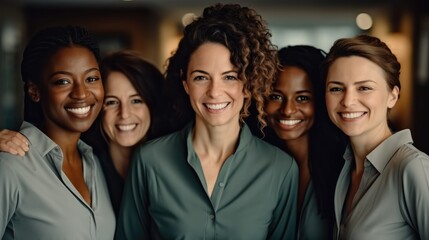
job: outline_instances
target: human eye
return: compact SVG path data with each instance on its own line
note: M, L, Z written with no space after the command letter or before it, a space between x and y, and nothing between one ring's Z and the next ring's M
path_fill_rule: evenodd
M194 76L193 79L195 81L201 81L209 79L205 76L201 75L196 75L198 76Z
M101 79L99 78L101 77L95 76L91 76L87 78L86 81L90 83L95 82Z
M273 94L270 94L268 99L270 100L268 101L279 101L279 102L283 101L283 96L280 96L282 95L275 93L271 93Z
M139 104L143 103L143 100L140 98L133 98L132 100L131 98L131 103L134 104Z
M306 102L311 100L310 96L302 95L298 96L297 96L296 100L299 102Z
M238 80L238 79L237 75L233 75L229 74L231 75L227 75L223 78L226 80Z
M66 79L58 79L53 81L54 85L65 85L70 84L70 80Z
M104 104L106 107L110 107L115 106L119 104L119 102L115 99L107 98L109 99L105 99Z
M372 88L367 86L361 86L357 89L360 91L368 91L372 90Z
M331 86L333 87L330 87L329 86L328 91L334 93L338 92L342 92L344 90L340 87L336 86Z

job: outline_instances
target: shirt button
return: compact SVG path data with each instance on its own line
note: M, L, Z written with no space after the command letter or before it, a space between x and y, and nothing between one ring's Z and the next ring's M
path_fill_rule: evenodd
M225 183L224 182L220 182L219 185L220 187L224 187L225 185Z
M215 217L213 214L210 214L209 216L212 221Z

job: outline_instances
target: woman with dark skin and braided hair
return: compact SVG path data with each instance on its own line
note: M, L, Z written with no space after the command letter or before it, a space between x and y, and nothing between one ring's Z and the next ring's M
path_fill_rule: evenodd
M0 154L0 234L3 239L113 239L115 226L115 218L105 180L99 164L95 158L90 147L80 140L81 133L88 130L101 110L104 94L99 67L99 54L98 43L85 29L78 27L53 27L38 32L30 41L25 49L21 66L22 78L25 84L24 122L19 130L28 140L30 147L26 155L22 157L2 152Z
M176 51L169 60L166 77L168 87L172 88L169 102L173 107L171 113L178 125L186 125L182 130L148 142L136 150L125 186L118 223L117 239L294 239L296 232L296 214L298 170L295 162L283 151L253 136L244 121L252 98L257 102L258 115L262 125L267 124L263 120L263 100L269 93L277 68L276 48L271 44L269 31L260 16L254 10L236 5L218 5L205 8L203 15L185 27L183 36ZM180 102L176 97L184 97Z

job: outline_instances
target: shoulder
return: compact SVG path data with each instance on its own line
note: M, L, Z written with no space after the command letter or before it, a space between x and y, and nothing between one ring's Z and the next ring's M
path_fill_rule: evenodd
M401 171L405 173L415 173L416 171L421 172L425 172L428 177L429 172L427 172L429 169L429 156L423 152L417 149L414 145L408 143L403 145L397 150L392 159Z
M254 136L248 148L249 153L258 157L261 161L265 161L269 162L272 167L276 168L287 169L294 168L296 164L292 156L287 153L279 148L263 140Z
M179 154L179 152L186 150L186 138L181 130L155 139L154 139L142 144L136 150L134 154L136 158L144 159L145 162L151 161L152 158L161 159Z

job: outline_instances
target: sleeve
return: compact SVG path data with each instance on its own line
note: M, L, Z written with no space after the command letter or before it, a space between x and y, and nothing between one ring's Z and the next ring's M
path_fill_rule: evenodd
M287 157L290 161L290 167L283 171L281 171L282 176L280 179L280 183L278 187L278 203L273 213L273 217L272 221L270 225L270 230L269 234L268 239L295 239L296 237L297 212L298 186L299 177L298 176L299 173L298 168L294 160L289 156L285 154L280 156Z
M408 223L420 237L419 239L429 239L429 163L429 157L424 154L419 154L416 158L409 162L404 171L402 186L403 190L403 202L402 211L404 214L405 218Z
M146 193L147 192L143 162L141 154L137 150L133 157L128 176L125 183L123 196L121 204L120 212L119 212L116 235L115 239L149 239L149 217L147 204L148 204Z
M18 197L18 191L17 182L16 176L7 164L4 164L3 159L0 159L0 213L1 211L0 218L0 235L2 239L8 230L9 221L11 220L15 212L17 207ZM6 159L5 161L15 161L15 159L10 160Z

